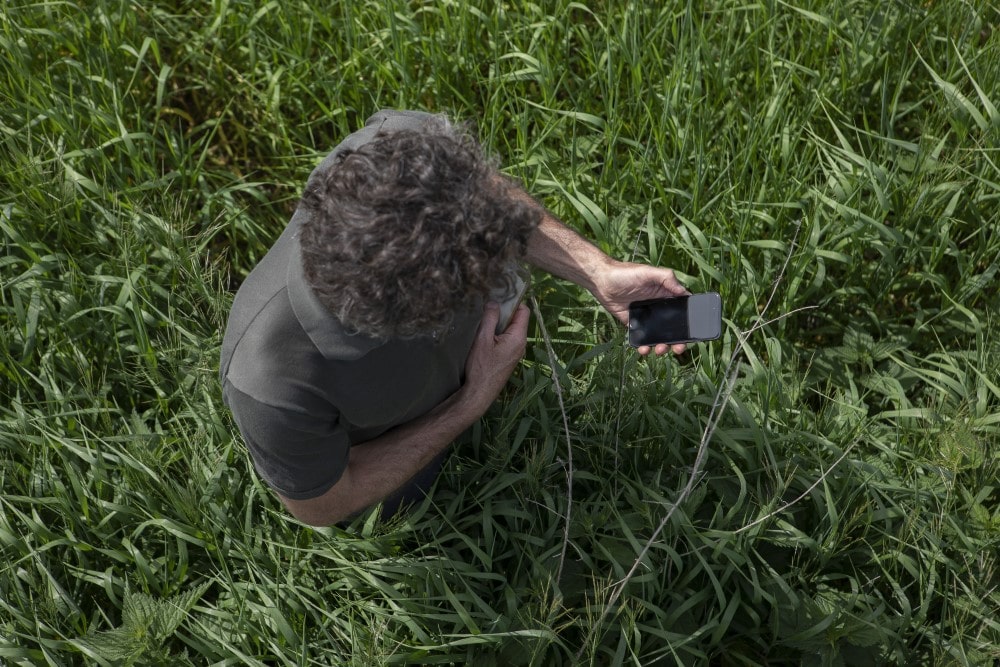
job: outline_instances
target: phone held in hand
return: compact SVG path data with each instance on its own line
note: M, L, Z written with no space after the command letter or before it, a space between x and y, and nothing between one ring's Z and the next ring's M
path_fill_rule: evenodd
M491 293L490 298L500 304L500 312L495 334L500 335L507 329L517 307L522 300L527 289L530 279L530 275L523 267L519 267L508 274L508 284L502 288L495 290Z
M717 339L721 334L721 296L714 292L648 300L631 303L629 307L629 344L634 347L707 341Z

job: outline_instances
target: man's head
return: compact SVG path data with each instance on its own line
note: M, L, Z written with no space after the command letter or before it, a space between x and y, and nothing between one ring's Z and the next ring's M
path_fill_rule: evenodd
M420 131L398 131L379 135L354 151L344 152L333 166L312 180L301 202L310 212L300 235L305 277L322 304L350 331L384 339L420 336L446 330L455 315L467 310L503 282L507 269L524 255L527 239L541 219L538 210L513 196L514 184L501 175L466 130L437 117Z

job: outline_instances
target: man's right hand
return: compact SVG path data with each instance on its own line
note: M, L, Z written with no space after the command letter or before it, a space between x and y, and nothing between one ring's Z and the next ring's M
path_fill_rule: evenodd
M485 412L497 397L525 352L530 311L523 303L514 312L511 322L502 334L496 335L495 331L499 316L499 306L490 302L486 307L466 363L466 372L465 383L461 390L465 398Z

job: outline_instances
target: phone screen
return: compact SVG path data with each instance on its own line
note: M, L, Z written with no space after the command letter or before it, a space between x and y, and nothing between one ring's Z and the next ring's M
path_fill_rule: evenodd
M689 330L687 312L687 296L658 302L649 302L634 304L630 307L629 329L630 340L636 346L653 344L657 342L686 341L689 336Z

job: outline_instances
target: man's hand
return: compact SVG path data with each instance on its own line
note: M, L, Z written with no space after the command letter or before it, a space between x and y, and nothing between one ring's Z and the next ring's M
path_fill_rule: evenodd
M324 526L343 520L388 496L424 467L467 428L477 421L497 397L525 351L529 311L523 304L518 307L506 331L499 335L495 334L499 313L498 304L488 304L466 362L466 379L461 388L428 413L388 431L372 440L351 447L347 466L338 482L322 496L307 500L294 500L278 495L290 512L300 520L311 525Z
M628 326L628 305L634 301L685 295L690 293L677 280L672 270L615 260L609 257L577 233L565 226L523 191L518 191L515 196L538 207L542 214L541 223L528 239L527 260L536 266L586 288L620 321ZM653 351L658 355L664 355L671 346L660 344L654 347L644 346L637 348L639 354L646 355ZM676 355L686 350L682 343L671 347Z
M496 335L495 331L499 316L499 306L494 303L488 303L467 360L465 382L461 390L465 397L484 412L497 397L525 352L529 314L529 310L524 304L520 304L515 311L508 327L502 334Z
M691 293L678 282L672 270L640 264L615 261L611 260L594 278L593 294L610 313L627 326L629 317L628 307L631 302L648 299L663 298L685 295ZM673 345L659 344L654 347L644 346L637 348L639 355L647 355L652 350L657 355L665 354L669 346L676 355L685 351L685 345L681 344Z

